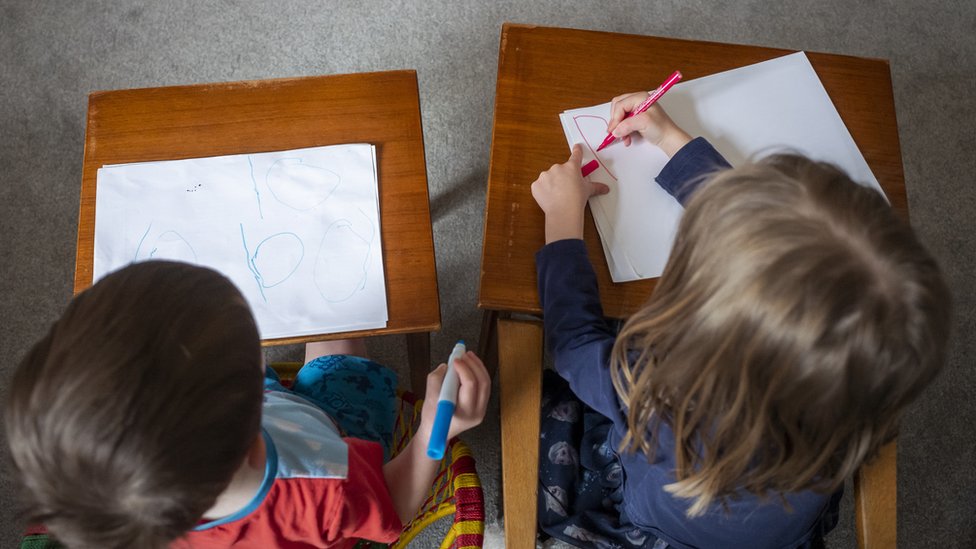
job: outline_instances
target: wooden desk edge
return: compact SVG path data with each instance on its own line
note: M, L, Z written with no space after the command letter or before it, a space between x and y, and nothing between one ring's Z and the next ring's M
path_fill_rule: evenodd
M522 31L543 30L564 31L599 34L619 36L630 36L644 38L655 38L672 41L720 46L737 46L763 49L783 52L783 55L800 52L819 55L828 55L834 57L882 62L890 69L890 60L885 58L832 53L814 50L781 48L754 44L710 41L668 36L649 35L576 28L566 27L556 27L510 22L502 22L502 45L506 44L506 34L510 31Z
M417 71L413 69L394 69L392 70L357 73L347 73L293 77L288 77L217 82L204 82L192 84L182 84L166 86L157 86L137 88L127 88L112 90L94 90L89 93L89 108L93 99L97 99L104 95L128 92L149 92L162 89L173 91L187 90L195 88L210 89L225 89L252 88L266 86L274 86L307 80L338 77L374 76L413 75L415 82L417 78Z
M95 92L89 94L86 116L86 127L82 161L82 171L81 184L79 188L78 215L76 230L76 243L75 266L73 276L73 294L77 294L93 284L94 244L91 249L92 260L88 262L89 269L82 272L83 241L85 238L83 230L83 226L86 221L85 213L86 209L85 197L90 194L93 201L95 188L89 189L86 183L85 172L90 152L89 147L91 143L88 137L92 133L93 119L92 103ZM90 221L94 225L94 214Z
M262 346L273 346L308 343L318 341L338 339L345 339L374 336L379 335L390 335L428 333L441 330L442 324L439 322L427 325L406 327L402 328L381 328L355 331L326 333L301 336L265 339L262 340Z

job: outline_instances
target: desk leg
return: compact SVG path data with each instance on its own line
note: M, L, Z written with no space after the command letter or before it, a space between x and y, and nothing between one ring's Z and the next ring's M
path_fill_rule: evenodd
M540 322L516 320L499 320L497 333L498 341L502 457L503 507L506 547L514 549L527 549L535 547L537 523L537 509L539 437L540 425L543 329Z
M502 314L496 310L484 310L483 315L477 354L484 362L491 378L494 379L497 373L497 333L496 326L499 319L504 318L508 318L508 314Z
M430 354L430 332L406 333L408 361L410 373L410 389L417 398L424 398L426 389L426 379L427 375L431 369Z
M871 462L861 466L854 477L857 540L860 549L871 549L897 547L897 438L880 449L877 457Z

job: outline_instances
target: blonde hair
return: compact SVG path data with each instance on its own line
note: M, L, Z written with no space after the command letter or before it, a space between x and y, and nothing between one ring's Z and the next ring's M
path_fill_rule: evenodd
M621 445L626 451L642 451L652 460L661 421L667 423L675 437L676 482L666 488L675 495L692 500L688 516L697 516L741 490L763 497L808 489L832 491L894 435L901 412L937 374L942 364L949 326L949 294L934 260L876 191L857 185L835 167L790 155L780 155L717 175L694 195L680 224L671 257L648 304L626 322L615 344L610 364L614 385L626 409L629 431Z

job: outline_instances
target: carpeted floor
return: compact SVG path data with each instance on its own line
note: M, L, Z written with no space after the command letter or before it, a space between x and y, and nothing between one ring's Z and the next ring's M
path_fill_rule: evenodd
M481 315L476 308L482 225L500 26L505 21L726 42L884 58L890 60L912 223L940 261L955 295L955 325L947 369L910 411L904 423L899 456L899 537L904 547L976 547L976 436L973 432L976 301L972 273L976 271L976 153L976 38L976 3L960 1L718 1L714 0L557 2L553 1L259 1L181 0L108 2L0 0L0 303L0 379L6 379L14 365L70 299L88 92L99 90L411 68L418 71L444 330L432 337L435 357L446 357L454 338L476 339ZM489 547L501 547L497 404L485 424L467 436L477 454L488 499ZM19 527L14 485L5 458L0 483L0 547L15 547ZM402 366L406 345L392 337L370 341L370 350L379 360ZM830 547L854 547L850 501L846 502L843 524L827 539ZM298 357L299 348L270 351L271 359ZM435 546L430 536L414 544L418 547Z

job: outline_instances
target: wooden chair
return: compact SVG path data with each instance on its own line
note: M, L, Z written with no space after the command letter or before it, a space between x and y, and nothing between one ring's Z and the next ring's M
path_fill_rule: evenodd
M543 367L543 331L541 322L501 318L497 325L498 349L498 373L500 380L502 416L502 460L507 466L503 473L503 496L507 502L519 502L519 515L505 517L506 538L511 546L531 547L525 543L535 539L538 468L539 417L541 406L541 374ZM876 459L860 468L854 479L854 489L857 543L861 549L889 549L897 546L896 517L896 469L897 441L893 441L884 447Z

